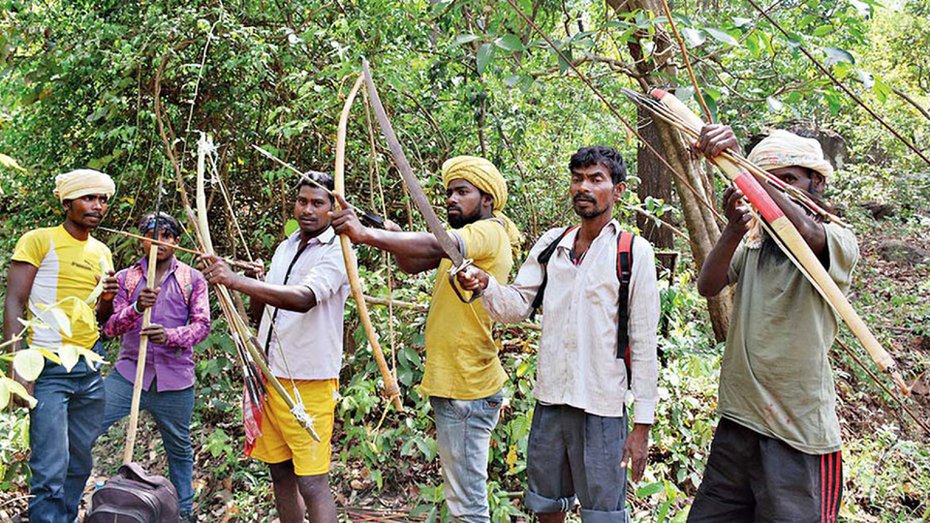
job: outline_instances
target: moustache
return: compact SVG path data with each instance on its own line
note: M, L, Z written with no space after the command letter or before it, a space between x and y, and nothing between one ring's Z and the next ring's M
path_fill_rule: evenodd
M586 195L580 194L579 194L573 197L573 203L578 203L582 201L588 202L594 204L596 203L596 200L592 197Z

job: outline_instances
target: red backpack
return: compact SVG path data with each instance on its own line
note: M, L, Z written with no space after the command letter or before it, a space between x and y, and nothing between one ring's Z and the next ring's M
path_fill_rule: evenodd
M631 386L631 357L629 345L629 318L628 309L629 289L633 259L632 247L635 234L622 230L618 238L617 251L617 264L616 273L620 283L618 301L617 350L617 358L624 358L627 375L627 387ZM531 319L535 316L542 304L547 280L546 266L561 240L569 233L580 226L576 225L568 227L536 257L543 269L543 281L532 303Z

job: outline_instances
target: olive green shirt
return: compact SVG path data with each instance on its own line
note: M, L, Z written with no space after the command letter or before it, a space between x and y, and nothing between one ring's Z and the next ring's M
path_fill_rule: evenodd
M766 436L778 439L804 453L817 455L835 452L841 448L840 429L835 407L836 399L829 353L838 329L837 319L831 308L789 259L770 254L760 260L761 248L746 247L745 241L734 254L728 272L729 282L736 285L734 307L721 369L719 393L719 409L723 416ZM844 293L848 291L852 272L859 255L856 239L852 231L833 224L824 224L829 259L826 266L830 275Z

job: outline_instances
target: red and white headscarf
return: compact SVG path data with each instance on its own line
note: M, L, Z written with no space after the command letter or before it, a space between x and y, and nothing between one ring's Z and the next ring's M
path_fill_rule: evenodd
M789 167L797 166L813 170L821 174L825 180L830 178L834 171L833 167L825 158L820 144L816 139L805 138L784 130L776 130L757 144L750 153L747 159L759 167L767 171ZM762 245L763 231L757 214L750 223L746 239L748 247L756 248Z
M819 173L827 179L833 174L834 168L825 158L820 144L816 139L805 138L784 130L776 130L756 145L746 159L767 171L788 167L798 166L810 169Z

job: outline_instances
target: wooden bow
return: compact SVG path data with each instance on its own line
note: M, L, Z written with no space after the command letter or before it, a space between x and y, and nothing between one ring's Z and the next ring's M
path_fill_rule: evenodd
M252 364L257 365L265 379L277 392L285 402L291 413L302 427L309 433L314 440L321 441L314 428L313 421L305 409L295 387L295 397L290 395L268 365L259 342L252 333L246 321L238 311L243 307L238 307L229 290L224 285L217 285L216 289L220 304L232 332L234 341L245 349L248 358L243 358L247 365ZM195 229L202 251L213 256L215 252L209 230L205 189L205 159L208 153L213 150L212 139L202 134L198 144L197 185L196 199L197 209Z
M733 153L714 157L712 161L719 167L720 171L742 191L746 198L764 219L763 223L770 229L770 233L785 253L845 323L862 344L878 367L889 375L901 392L906 395L911 392L896 369L896 362L881 345L855 310L795 227L760 185L761 175L757 173L761 168L747 168L748 159L735 160ZM674 96L660 90L655 90L650 94L657 99L660 105L643 105L658 116L673 120L692 132L699 131L704 125L703 121Z
M340 235L340 242L352 295L357 305L358 314L370 344L384 382L384 395L390 399L398 411L404 411L399 388L395 379L387 364L380 343L374 330L364 297L357 268L357 258L352 246L351 240L346 235ZM345 198L345 156L347 125L348 117L353 103L362 85L363 78L359 76L348 96L341 112L337 131L336 154L334 170L334 192Z

